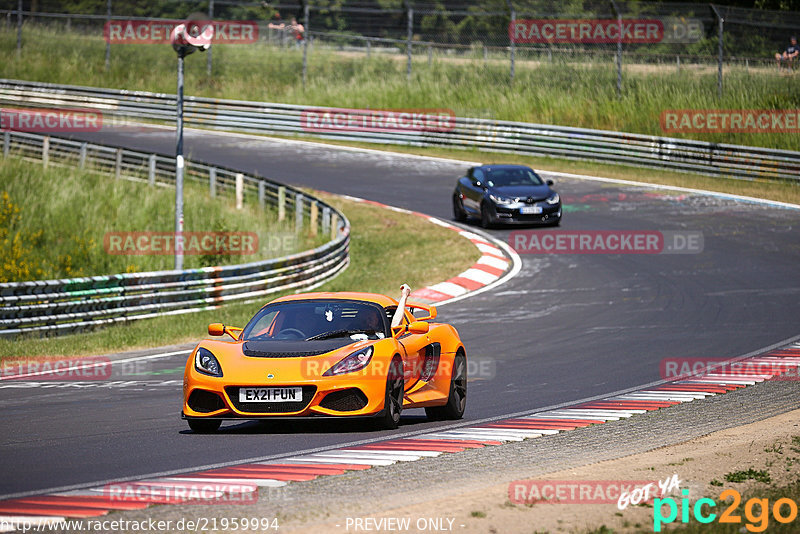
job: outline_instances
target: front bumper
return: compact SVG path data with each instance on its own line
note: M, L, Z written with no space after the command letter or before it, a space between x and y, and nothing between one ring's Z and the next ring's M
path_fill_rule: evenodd
M498 224L531 225L552 224L560 221L562 213L562 207L560 203L553 205L548 205L545 201L535 204L542 209L541 213L535 214L521 214L521 207L530 207L527 205L495 205L493 210L490 210L490 217L493 223Z

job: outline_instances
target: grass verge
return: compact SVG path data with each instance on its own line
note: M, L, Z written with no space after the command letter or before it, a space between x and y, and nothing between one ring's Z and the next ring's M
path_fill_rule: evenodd
M447 279L466 269L476 261L480 254L474 246L455 232L435 225L417 216L403 214L377 207L345 200L334 196L320 193L320 196L342 210L352 224L350 268L323 286L318 291L365 291L397 295L401 284L405 282L416 288ZM263 303L229 305L222 308L183 315L138 321L127 325L114 326L91 332L54 338L22 338L11 341L0 338L0 360L17 360L21 358L41 356L53 357L98 354L197 341L205 336L208 323L215 322L243 326ZM265 296L263 304L273 299Z

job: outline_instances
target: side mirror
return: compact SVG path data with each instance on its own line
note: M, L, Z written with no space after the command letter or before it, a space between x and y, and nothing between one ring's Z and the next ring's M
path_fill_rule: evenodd
M208 334L215 337L224 335L225 331L225 326L221 323L213 323L208 325Z
M554 184L553 180L548 180L550 179L546 180L546 184L549 186L555 185Z
M429 332L430 326L427 322L421 321L415 321L408 325L408 331L414 334L424 334Z

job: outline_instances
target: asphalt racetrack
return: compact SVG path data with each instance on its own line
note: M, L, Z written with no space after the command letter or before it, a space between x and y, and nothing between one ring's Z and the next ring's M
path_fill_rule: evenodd
M714 358L738 356L797 335L800 312L800 211L714 197L571 179L557 179L555 187L565 202L565 216L560 230L678 231L703 233L703 251L696 254L523 254L520 274L500 287L440 308L440 318L457 326L471 359L487 362L470 381L465 422L583 399L659 380L661 361L668 358ZM297 423L227 423L214 435L194 435L180 418L182 370L186 352L166 357L115 365L113 379L89 385L30 381L0 382L4 421L0 445L0 497L274 455L433 428L444 423L427 423L422 410L406 410L400 430L389 432L366 431L361 425L332 420ZM190 159L251 171L288 184L366 198L451 220L451 192L466 163L189 130L184 143ZM167 154L174 153L174 130L132 128L82 135L84 140ZM507 242L510 229L493 229L491 235ZM535 230L543 235L555 229Z

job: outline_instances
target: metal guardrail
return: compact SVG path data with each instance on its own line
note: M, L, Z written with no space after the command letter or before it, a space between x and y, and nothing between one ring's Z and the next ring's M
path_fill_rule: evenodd
M229 302L250 302L276 291L314 287L336 276L349 265L350 224L346 217L335 208L296 189L256 176L251 176L229 169L187 161L185 178L209 183L213 195L236 190L237 183L262 205L268 202L279 206L279 216L293 210L296 230L309 223L314 231L330 232L330 241L320 247L285 257L235 265L86 277L70 279L0 283L0 337L13 337L23 333L60 334L84 330L103 325L120 323L166 315L175 315L212 309ZM109 172L118 178L148 181L152 185L174 185L174 158L29 133L3 132L3 156L13 154L49 165L75 165Z
M302 118L306 111L337 111L330 108L193 97L186 97L184 118L188 126L262 134L307 135L331 139L428 147L470 148L486 151L604 162L743 179L762 178L800 180L800 152L608 131L475 118L455 118L453 128L448 131L413 130L315 132L304 126ZM0 105L13 106L79 109L91 109L101 112L105 118L130 118L172 122L175 118L175 95L41 83L0 79Z

